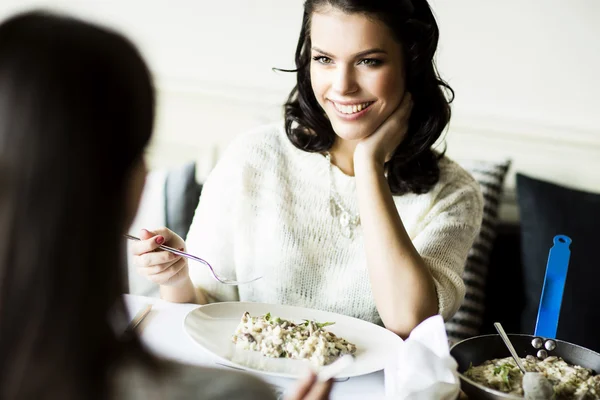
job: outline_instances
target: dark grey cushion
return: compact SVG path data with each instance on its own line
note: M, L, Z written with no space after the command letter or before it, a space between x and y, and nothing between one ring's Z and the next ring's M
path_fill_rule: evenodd
M165 183L165 210L166 226L180 236L185 240L197 206L199 202L202 186L196 182L195 174L196 168L195 163L191 162L178 167L171 169L168 172Z
M600 320L600 264L598 260L598 248L600 221L600 195L571 189L522 175L517 175L517 187L521 221L522 249L525 291L525 308L520 316L523 333L531 334L534 330L548 256L555 235L564 234L572 238L570 261L557 334L559 339L574 343L600 352L600 331L597 327Z

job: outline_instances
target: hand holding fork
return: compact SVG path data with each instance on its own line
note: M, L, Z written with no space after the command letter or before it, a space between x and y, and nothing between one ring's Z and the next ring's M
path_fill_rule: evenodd
M245 281L239 281L226 278L218 275L210 264L205 260L201 258L185 252L184 249L185 243L178 235L166 228L157 229L157 235L145 230L141 233L147 239L141 239L137 237L126 234L125 237L136 242L132 247L132 251L135 257L135 262L141 275L147 276L150 280L160 285L171 286L175 286L183 280L189 277L188 267L186 259L190 259L201 263L207 266L210 270L213 277L222 284L229 285L238 285L251 283L261 278L260 276L253 279ZM172 246L166 246L167 242Z

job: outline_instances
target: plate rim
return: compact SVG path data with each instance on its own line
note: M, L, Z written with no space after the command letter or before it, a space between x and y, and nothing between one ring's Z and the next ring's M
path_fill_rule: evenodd
M245 371L279 377L297 379L302 377L302 374L293 374L268 371L249 367L232 361L219 355L208 349L194 339L186 327L186 322L192 313L199 309L212 306L216 307L231 304L239 305L242 304L249 304L263 306L269 306L286 307L301 310L317 311L340 316L368 324L385 331L385 335L389 336L400 343L405 342L402 338L385 328L371 322L354 317L329 311L284 304L241 301L227 301L225 302L218 302L200 305L188 311L183 319L182 327L187 337L191 339L194 344L202 349L215 358L226 363L228 367L240 369ZM342 371L339 375L336 375L335 379L343 379L356 377L366 375L384 370L385 364L380 368L358 373L353 373L349 374Z

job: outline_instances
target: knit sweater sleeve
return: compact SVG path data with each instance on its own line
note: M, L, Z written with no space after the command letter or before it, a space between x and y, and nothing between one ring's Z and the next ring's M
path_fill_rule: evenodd
M231 144L223 154L203 185L202 193L186 240L187 250L192 254L199 256L211 264L217 274L229 279L237 279L235 265L234 252L236 203L238 202L241 190L243 150L239 139ZM210 302L225 301L239 301L239 294L236 286L223 285L213 278L207 266L190 260L189 265L190 277L196 288L201 290L207 295Z
M462 179L454 181L443 186L426 216L422 224L423 228L413 239L413 243L419 253L430 270L434 279L438 300L438 311L446 320L452 317L458 309L465 295L465 287L463 279L464 266L469 251L480 229L483 212L483 202L482 195L477 182L467 175Z

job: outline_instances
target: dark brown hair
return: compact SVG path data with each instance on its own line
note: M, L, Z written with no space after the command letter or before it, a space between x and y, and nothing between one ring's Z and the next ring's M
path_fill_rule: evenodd
M113 328L127 322L122 296L125 270L121 234L125 228L126 192L132 168L140 159L153 129L154 92L149 71L135 47L121 35L75 19L39 12L31 12L13 17L0 25L0 241L0 396L3 400L24 399L103 399L108 397L110 370L128 354L139 360L146 356L135 336L123 342Z

